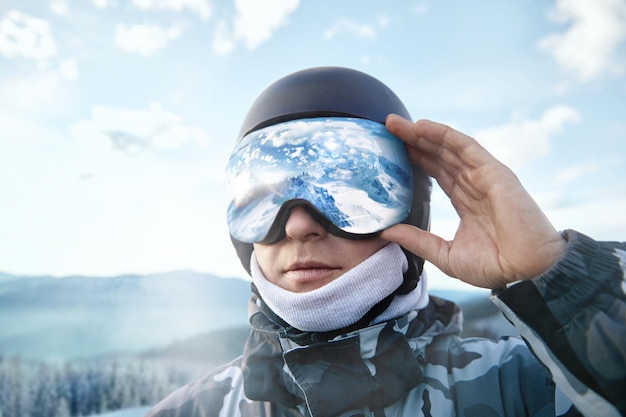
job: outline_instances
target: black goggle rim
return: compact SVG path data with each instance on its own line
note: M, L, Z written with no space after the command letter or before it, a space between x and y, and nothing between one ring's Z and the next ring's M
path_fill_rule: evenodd
M303 207L313 218L317 222L327 231L335 236L352 240L364 240L378 236L381 230L369 233L358 234L347 232L339 228L309 202L303 199L294 199L286 202L282 205L277 214L275 219L264 238L260 241L253 243L266 244L272 244L278 242L286 237L285 231L285 227L291 211L295 207Z

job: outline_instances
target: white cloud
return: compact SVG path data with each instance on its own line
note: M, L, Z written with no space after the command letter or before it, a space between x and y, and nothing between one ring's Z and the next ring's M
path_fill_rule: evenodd
M300 0L274 0L270 2L266 2L255 0L235 0L236 14L234 21L234 31L233 35L234 39L242 41L247 49L251 50L256 48L260 44L270 39L274 31L288 22L289 15L297 9Z
M106 141L84 136L79 128L70 138L65 131L54 133L18 113L0 112L0 124L3 128L0 157L0 191L3 214L0 218L0 250L4 270L32 273L111 275L126 272L149 272L192 268L227 274L241 274L241 268L229 242L215 172L222 169L222 165L209 163L213 150L203 149L203 158L158 158L148 153L134 157L118 152L112 152ZM85 122L83 128L91 127L91 135L96 134L96 122L108 127L132 125L128 122L111 120L116 116L103 116L95 113L92 119ZM162 116L166 123L183 126L183 122L167 116Z
M212 44L213 51L217 54L222 56L227 55L233 51L235 47L235 44L233 40L229 35L229 32L227 24L225 21L219 21L216 25L214 36Z
M547 109L538 120L522 119L515 120L506 125L480 130L474 133L474 137L497 158L505 164L515 170L537 159L549 155L551 148L551 143L553 136L558 135L566 124L580 121L580 115L574 108L563 105Z
M533 198L542 209L543 210L549 210L556 209L564 207L571 206L565 193L561 190L548 190L550 191L533 192L531 194Z
M5 14L0 22L0 53L10 58L17 57L17 56L36 60L42 64L57 53L57 46L52 36L49 23L45 20L30 16L17 10L12 10Z
M184 9L187 9L199 15L202 20L208 20L212 13L212 8L210 2L207 0L132 0L136 7L146 10L154 9L159 10L171 10L180 11Z
M69 5L67 0L53 0L50 4L50 9L53 14L63 16L67 15L67 14L69 10Z
M148 148L160 150L176 150L189 143L203 146L208 143L208 136L202 129L184 124L183 116L163 110L158 103L151 103L147 110L137 110L121 108L109 108L102 106L97 106L92 109L92 119L76 122L71 129L74 136L84 141L97 141L105 139L109 141L113 148L128 153L136 153Z
M419 1L413 5L412 10L416 15L421 16L425 15L426 14L430 11L430 4L424 1Z
M69 105L74 94L66 89L66 82L74 81L79 78L78 66L74 59L59 60L57 68L44 71L39 71L18 76L8 76L0 77L0 108L5 114L7 110L22 112L30 117L36 117L45 114L49 117L64 106Z
M60 105L63 99L63 93L57 72L46 72L19 78L9 78L0 83L0 106L7 109L11 109L16 108L29 114L34 114L40 111L44 112L52 110Z
M564 32L550 35L540 40L538 44L539 48L551 54L558 64L566 70L571 72L581 81L587 81L611 72L622 73L626 63L623 56L619 55L618 51L626 39L626 2L622 0L557 0L556 8L553 12L552 18L559 22L565 22L570 25Z
M391 21L389 17L385 15L381 16L380 16L378 20L378 24L379 28L383 29L389 26L390 22Z
M98 8L102 9L106 9L109 6L110 2L109 0L92 0L93 4Z
M567 167L560 170L557 174L555 179L558 184L562 184L571 183L586 175L591 174L599 170L601 166L597 163L593 162L585 164Z
M323 36L325 40L331 40L340 33L345 32L349 33L356 37L361 38L373 39L377 36L378 30L386 28L389 24L390 20L388 16L380 16L376 25L367 24L363 24L350 19L340 19L336 21L334 25L324 31Z
M333 39L338 33L345 32L350 33L359 38L374 38L376 35L376 30L374 25L362 24L349 19L339 19L334 25L324 31L323 36L325 40Z
M287 24L289 15L295 11L299 4L299 0L278 0L270 2L262 2L255 0L235 0L236 14L231 25L223 19L216 24L212 46L214 52L219 55L227 55L235 49L237 42L242 42L247 49L252 50L270 39L276 29Z
M385 55L379 54L377 55L363 55L359 57L359 63L363 65L368 65L385 63L387 59Z
M626 220L623 214L626 210L626 199L622 197L624 194L620 194L611 199L593 200L581 204L575 205L561 206L546 210L546 214L558 230L562 230L570 228L580 231L598 240L623 240L626 233Z
M173 26L169 28L164 28L155 24L137 24L128 26L121 24L116 27L115 41L116 45L126 52L138 54L144 56L148 56L153 54L157 51L166 47L170 41L176 39L181 36L183 30L181 26Z
M68 81L73 81L78 79L79 75L78 67L75 59L67 59L62 61L61 61L59 65L58 72L61 78Z

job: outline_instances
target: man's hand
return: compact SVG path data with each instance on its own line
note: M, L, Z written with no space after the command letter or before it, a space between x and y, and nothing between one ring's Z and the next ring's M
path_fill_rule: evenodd
M460 224L453 241L447 241L431 233L410 225L400 224L383 231L380 237L398 243L407 249L430 262L449 275L476 286L488 288L497 288L518 280L530 279L549 269L564 252L565 242L510 169L497 160L472 138L445 125L423 120L414 123L395 115L390 115L386 122L387 129L405 142L412 163L418 165L434 178L449 197L460 218Z

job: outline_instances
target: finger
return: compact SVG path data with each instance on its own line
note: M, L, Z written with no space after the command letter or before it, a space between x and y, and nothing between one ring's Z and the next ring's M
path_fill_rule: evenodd
M421 167L426 172L439 180L445 173L450 177L455 177L464 166L464 163L454 151L444 145L444 140L438 137L444 135L441 129L437 130L437 135L433 138L421 137L415 128L421 124L429 124L435 122L421 121L415 123L396 115L390 115L387 119L387 127L390 132L404 141L407 146L407 152L412 163ZM445 126L437 124L435 125L445 128Z
M417 164L430 175L436 178L442 189L450 196L454 187L459 187L473 199L482 199L494 185L500 182L510 182L514 176L511 171L494 157L474 139L446 125L426 120L421 120L414 123L395 115L390 115L387 120L389 130L407 143L407 149L412 162Z
M419 166L429 175L435 178L446 194L451 198L451 191L457 181L460 172L464 167L463 163L458 156L435 141L418 136L415 127L419 124L429 124L434 122L422 121L415 123L396 115L389 115L386 121L388 130L404 141L407 146L407 150L411 163ZM434 136L439 137L446 136L440 128L445 125L435 124L437 128ZM443 143L443 138L438 140Z
M412 164L420 167L430 176L435 178L438 182L448 184L452 182L451 178L456 175L456 170L446 166L446 164L438 161L442 156L435 153L440 150L440 146L429 145L425 139L421 138L415 134L414 123L397 115L388 115L386 122L388 130L402 140L406 145L406 149L410 160ZM453 166L457 164L453 161L448 159L448 165Z
M427 120L421 120L415 123L414 132L428 142L434 146L438 145L441 149L435 151L440 157L440 162L445 163L446 167L454 165L458 171L465 169L476 169L484 166L495 165L499 166L503 164L487 151L480 143L470 136L454 129L449 126Z
M399 224L382 231L380 236L384 239L397 243L414 254L430 262L443 270L447 269L442 262L442 254L447 252L447 242L441 238L429 232L412 225L404 224Z
M414 123L397 115L388 115L386 125L389 131L400 138L408 145L417 149L426 157L436 160L448 169L452 168L457 170L461 167L469 167L474 168L495 160L475 139L446 125L427 120L420 120ZM417 157L419 153L410 151L411 154Z
M442 150L440 144L427 138L420 136L420 135L415 128L417 124L400 116L391 113L386 120L386 126L389 131L405 142L410 148L414 148L422 152L438 155Z
M447 125L424 119L418 121L413 124L413 134L418 137L422 138L421 146L435 154L441 155L446 151L456 155L462 158L467 155L467 150L471 149L475 146L481 147L475 139Z

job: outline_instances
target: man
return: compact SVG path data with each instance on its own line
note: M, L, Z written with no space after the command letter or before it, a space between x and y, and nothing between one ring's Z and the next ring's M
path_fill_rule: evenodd
M232 240L245 269L251 274L253 293L250 309L251 334L240 358L177 390L147 414L152 417L179 416L520 416L590 415L615 416L626 413L626 298L625 291L626 245L617 243L599 243L574 231L558 233L512 173L471 138L444 125L424 120L413 123L399 98L381 82L365 74L344 68L326 67L305 70L283 77L264 91L250 109L227 169L233 189L228 219ZM451 276L477 286L494 289L492 299L524 337L498 340L458 338L461 324L460 311L453 303L427 295L424 258ZM437 179L461 218L454 240L446 241L429 232L430 177Z

